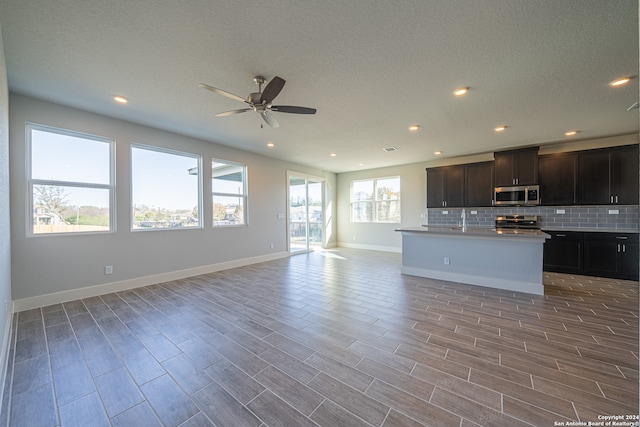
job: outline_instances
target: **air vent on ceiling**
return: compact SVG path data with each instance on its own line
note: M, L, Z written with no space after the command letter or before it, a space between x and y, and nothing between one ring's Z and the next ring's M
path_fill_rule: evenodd
M636 102L628 108L627 111L631 111L632 110L637 109L639 108L639 104L640 103Z
M398 151L397 150L397 148L392 146L391 147L387 147L383 148L383 151L388 152Z

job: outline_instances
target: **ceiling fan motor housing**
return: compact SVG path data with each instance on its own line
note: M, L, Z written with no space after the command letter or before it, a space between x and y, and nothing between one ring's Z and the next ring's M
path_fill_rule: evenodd
M255 93L250 93L247 98L247 102L252 105L260 105L261 103L261 99L262 93L260 92L253 92Z

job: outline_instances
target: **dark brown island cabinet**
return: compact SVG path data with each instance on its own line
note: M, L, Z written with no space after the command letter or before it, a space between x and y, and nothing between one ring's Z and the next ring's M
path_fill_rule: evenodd
M538 147L525 149L513 150L494 153L495 165L495 185L499 187L510 186L538 184Z

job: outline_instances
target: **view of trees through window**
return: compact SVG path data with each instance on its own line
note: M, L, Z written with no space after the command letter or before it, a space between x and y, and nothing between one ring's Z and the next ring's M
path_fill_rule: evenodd
M132 145L131 150L132 211L132 230L175 229L197 227L201 227L200 212L200 156L174 152L153 147L138 145Z
M92 232L109 231L113 228L111 224L112 165L113 140L38 125L28 124L30 163L30 204L32 208L31 225L33 234Z
M383 178L351 181L351 218L353 222L388 222L395 223L400 222L400 177Z
M212 190L213 212L213 226L242 225L246 224L246 214L245 210L247 197L246 184L246 165L219 160L212 160Z

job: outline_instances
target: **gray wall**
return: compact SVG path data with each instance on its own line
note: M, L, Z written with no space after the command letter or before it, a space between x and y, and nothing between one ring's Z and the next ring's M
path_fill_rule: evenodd
M0 397L1 398L6 371L11 325L11 266L10 214L9 157L9 125L8 108L9 98L8 93L6 67L1 28L0 31L0 331L1 335L0 362Z
M401 235L394 229L407 226L416 226L427 223L434 224L457 224L460 219L461 209L448 209L448 215L441 215L442 209L426 209L426 168L433 167L493 160L493 153L484 153L476 155L456 158L450 158L386 168L374 169L338 174L338 196L338 246L384 250L400 252L402 247ZM350 184L352 180L386 177L389 176L401 176L401 224L352 223L350 219ZM582 228L600 228L637 229L638 206L620 208L620 215L610 215L605 208L589 208L567 207L564 216L555 215L555 210L563 207L536 208L536 212L529 212L547 217L546 226L560 227L566 222L566 227L575 228L579 223ZM623 145L638 143L638 134L587 140L549 144L541 147L540 154L546 154ZM518 211L513 209L477 208L478 215L472 216L468 208L466 213L471 225L487 226L491 220L486 219L504 213L510 213ZM568 222L569 216L577 221ZM582 218L588 218L586 223Z
M278 218L278 213L286 213L286 174L288 170L326 178L327 197L334 197L336 185L335 174L159 130L11 93L9 105L11 182L12 284L13 299L17 300L119 282L246 259L286 255L287 235L285 219ZM116 139L116 233L27 237L27 195L25 161L25 122L32 122ZM202 155L204 164L209 163L212 157L246 164L248 168L248 227L213 228L211 224L211 172L210 168L203 168L203 195L204 229L130 232L130 145L134 142ZM336 229L326 232L332 238L326 244L335 245ZM104 265L113 265L114 275L104 275ZM335 217L335 202L326 200L334 210L330 217Z

